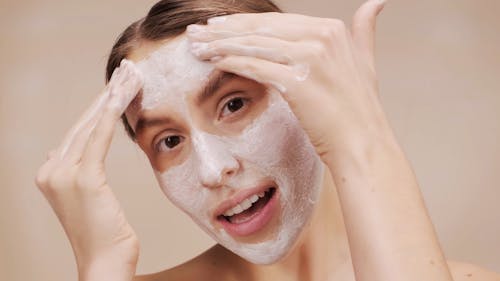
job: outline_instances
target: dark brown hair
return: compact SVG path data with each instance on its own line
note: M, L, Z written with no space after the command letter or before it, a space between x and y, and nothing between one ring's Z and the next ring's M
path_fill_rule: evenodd
M206 24L207 19L216 16L240 13L282 12L279 7L269 0L163 0L158 2L153 6L145 17L133 23L122 32L111 49L106 68L106 83L110 79L114 69L118 67L122 59L126 58L139 43L142 42L163 40L177 36L183 33L188 25L193 24ZM122 116L123 123L127 132L132 139L135 139L135 135L124 114Z

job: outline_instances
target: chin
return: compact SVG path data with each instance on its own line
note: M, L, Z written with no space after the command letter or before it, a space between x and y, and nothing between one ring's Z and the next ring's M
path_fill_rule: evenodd
M220 244L242 258L252 263L262 265L268 265L276 263L287 257L295 247L304 227L288 225L281 225L277 231L276 235L271 239L255 243L246 243L238 242L224 232L217 239ZM305 225L308 221L305 221L301 224Z
M281 261L292 253L297 246L306 227L310 222L313 213L316 206L317 196L322 188L312 189L307 196L302 195L297 198L285 198L284 196L291 194L282 194L278 188L271 200L276 200L275 203L279 209L274 212L276 216L267 227L266 233L270 233L266 239L261 239L255 242L247 240L243 243L241 237L229 234L224 227L217 232L209 232L213 239L221 245L244 259L254 264L265 265L273 264ZM274 204L270 200L268 204ZM298 193L289 192L293 195ZM296 204L290 203L295 202Z

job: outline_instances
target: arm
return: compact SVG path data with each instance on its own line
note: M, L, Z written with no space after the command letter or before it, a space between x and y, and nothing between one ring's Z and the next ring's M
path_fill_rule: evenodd
M115 71L108 85L64 139L60 147L53 151L39 170L36 179L37 185L48 201L59 219L71 244L76 259L80 281L129 281L134 277L139 251L139 244L134 231L127 221L120 205L107 183L104 162L114 132L114 128L122 113L141 87L141 80L130 62L123 62Z
M375 137L368 135L362 137L370 141L348 145L341 155L328 157L327 164L334 178L342 207L357 279L366 280L452 280L437 237L423 201L415 176L403 152L389 132L385 136Z
M367 2L356 12L351 29L347 29L341 20L308 17L300 15L275 13L235 15L210 20L208 26L190 26L188 32L193 42L193 53L201 59L210 60L221 70L236 73L280 91L301 123L320 156L330 169L337 187L344 216L357 281L390 280L433 280L448 281L452 279L432 225L427 213L414 175L409 164L394 137L379 101L374 56L374 36L376 17L383 7L383 1L372 0Z

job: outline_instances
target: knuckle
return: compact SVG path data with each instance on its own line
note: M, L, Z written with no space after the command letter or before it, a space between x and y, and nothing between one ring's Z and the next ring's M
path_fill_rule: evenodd
M322 60L326 57L328 50L324 43L320 42L312 42L306 47L308 48L303 48L306 50L305 55L307 59Z
M343 33L345 33L346 29L345 23L341 20L337 19L325 19L325 23L324 23L322 28L319 29L319 35L320 39L325 40L323 41L331 42L332 38L340 35Z
M267 12L263 14L266 20L272 20L277 18L278 17L282 16L282 13L274 12Z
M43 183L40 188L42 192L47 193L58 193L62 190L69 188L73 185L73 180L72 173L69 168L63 167L59 167L44 175L43 179Z
M101 127L103 127L101 123L104 121L100 120L101 121L97 122L92 130L89 134L89 138L88 143L89 146L94 144L96 140L96 136L97 137L105 133L105 129Z
M242 65L243 69L244 69L249 72L254 73L258 70L257 65L251 61L249 60L242 60Z
M78 188L85 188L89 186L90 186L90 180L88 180L92 178L85 170L79 170L76 175L75 178L75 186Z
M218 55L222 52L227 51L227 43L226 45L216 41L217 42L213 42L207 43L207 44L204 50L206 52L212 55Z
M104 174L102 174L98 172L91 168L82 168L76 173L75 178L75 187L81 189L92 189L97 188L104 184L105 184L105 180L101 180L104 178Z
M47 161L39 168L35 177L35 183L36 185L42 192L46 190L50 185L50 178L53 171L54 164L53 161Z
M120 115L120 106L119 108L120 102L120 96L116 95L110 98L103 110L103 116L101 117L105 118L107 116L115 116Z
M35 178L35 183L40 190L43 191L46 189L48 182L48 173L40 169Z
M54 171L48 176L46 190L55 191L56 191L63 188L66 184L67 179L66 179L64 175L65 173L61 170L63 169L58 169Z
M329 27L328 26L324 26L318 29L318 38L322 41L329 41L331 36L331 31Z
M256 43L254 42L259 42L260 37L256 35L249 35L251 36L246 36L238 37L236 44L237 43L241 45L247 46L248 45L252 45Z
M106 116L112 115L119 114L119 109L121 101L122 102L124 94L123 89L119 87L111 87L102 110L102 118Z
M340 31L344 31L346 30L346 26L344 22L345 21L343 21L339 19L329 19L328 22L329 20L328 24L332 30L332 31L336 32Z
M319 43L317 43L312 45L313 47L314 54L322 56L327 53L327 46L326 48L325 44Z
M47 160L49 160L55 157L56 153L57 153L57 149L52 149L54 150L50 150L47 154Z

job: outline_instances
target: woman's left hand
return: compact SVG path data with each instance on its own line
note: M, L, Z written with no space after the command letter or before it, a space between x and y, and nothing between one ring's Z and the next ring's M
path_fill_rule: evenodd
M346 145L357 145L362 141L391 137L392 135L378 99L374 52L374 38L376 18L384 5L384 1L370 0L360 7L354 16L352 28L348 29L343 22L337 19L318 18L294 14L271 13L255 14L237 14L209 19L208 25L190 25L187 34L192 41L192 51L201 60L211 60L219 70L231 72L277 89L287 101L324 162L328 163L331 156L346 150Z
M192 51L199 59L212 61L216 68L248 78L279 90L300 122L318 153L329 168L336 186L347 232L356 280L452 280L446 261L428 214L411 167L395 138L379 101L374 56L374 41L376 17L383 8L384 0L370 0L359 8L354 17L352 26L349 30L340 20L309 17L301 15L273 13L255 14L241 14L212 18L206 26L192 25L188 27L188 35L192 41Z

